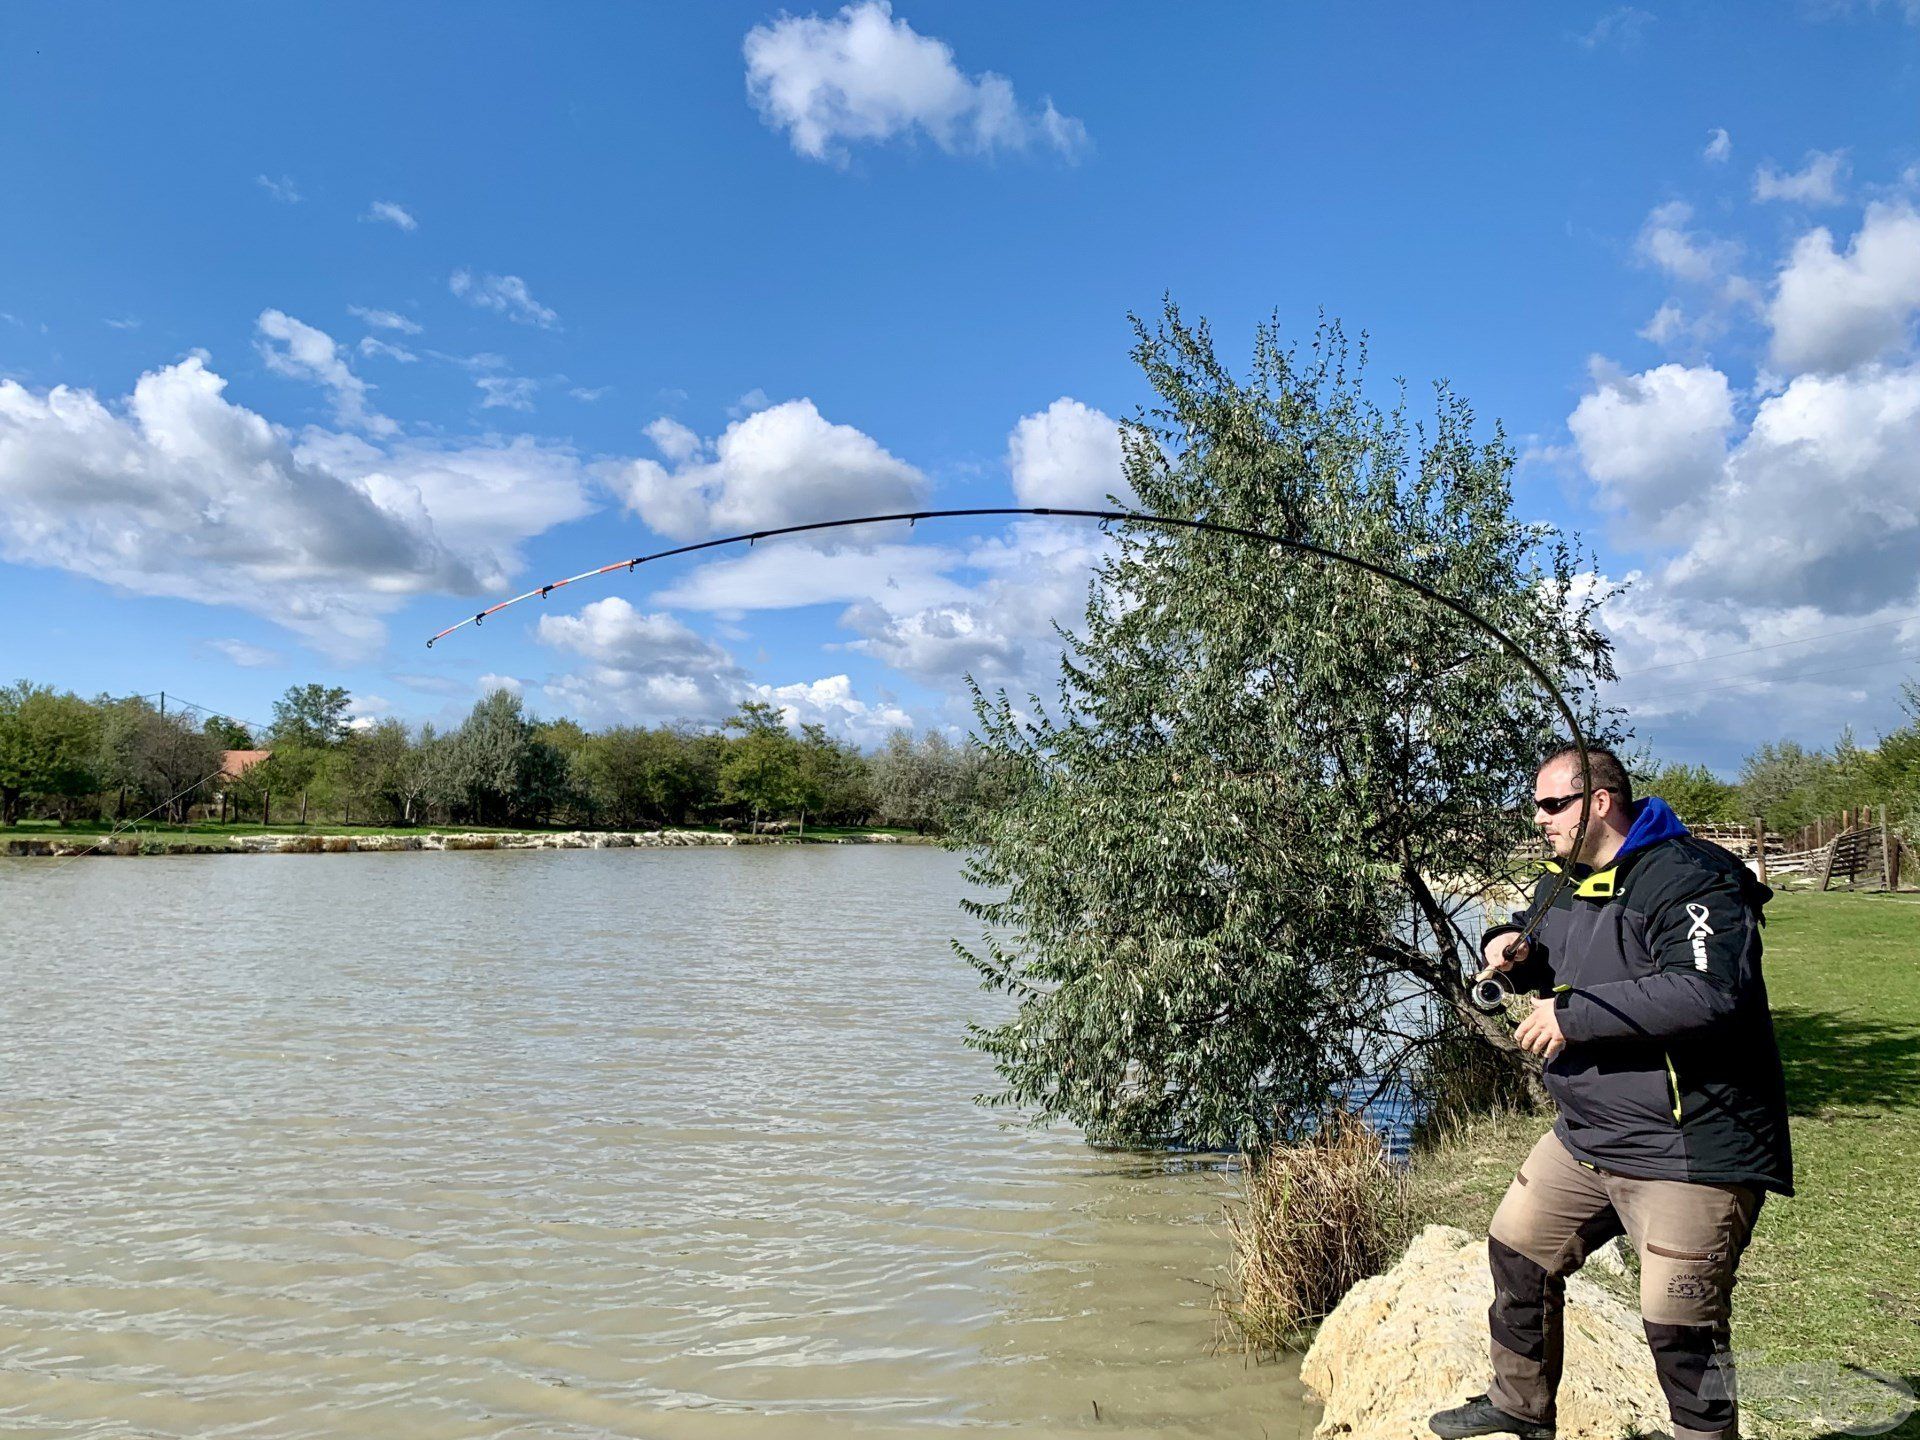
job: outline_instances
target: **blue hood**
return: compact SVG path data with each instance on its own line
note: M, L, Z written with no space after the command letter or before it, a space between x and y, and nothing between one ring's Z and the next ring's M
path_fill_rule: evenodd
M1684 836L1690 833L1668 804L1658 797L1647 797L1635 803L1633 810L1633 822L1624 841L1610 864L1616 864L1631 853L1668 839Z

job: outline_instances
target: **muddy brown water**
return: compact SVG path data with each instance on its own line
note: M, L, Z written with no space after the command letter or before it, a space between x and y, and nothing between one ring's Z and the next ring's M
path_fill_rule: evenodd
M685 1437L922 1436L946 1430L1097 1436L1300 1437L1313 1423L1292 1363L1255 1366L1217 1348L1213 1293L1228 1254L1220 1213L1234 1182L1214 1168L1090 1150L1068 1129L1035 1130L970 1102L994 1081L988 1061L961 1045L965 1023L1004 1013L946 943L965 931L957 860L935 848L806 848L0 862L0 1432L10 1437Z

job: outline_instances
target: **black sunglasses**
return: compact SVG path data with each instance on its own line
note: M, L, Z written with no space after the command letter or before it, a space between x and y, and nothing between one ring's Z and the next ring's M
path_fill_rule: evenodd
M1533 802L1536 808L1550 816L1559 814L1588 792L1575 792L1569 795L1554 797L1536 797ZM1599 793L1611 787L1597 787L1592 793Z

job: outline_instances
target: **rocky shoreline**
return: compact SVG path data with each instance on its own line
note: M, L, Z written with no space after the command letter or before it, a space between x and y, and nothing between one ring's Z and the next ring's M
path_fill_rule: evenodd
M90 856L389 853L423 851L562 850L806 844L903 844L899 836L880 834L813 838L786 834L751 834L664 829L651 831L475 832L428 832L419 834L321 835L300 834L188 837L127 833L108 838L73 836L17 837L0 840L0 857L76 858Z

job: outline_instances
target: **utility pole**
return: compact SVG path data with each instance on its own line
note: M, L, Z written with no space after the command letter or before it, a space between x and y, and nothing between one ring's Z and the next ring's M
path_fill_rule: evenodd
M166 713L166 694L163 689L159 694L159 717L164 720Z

